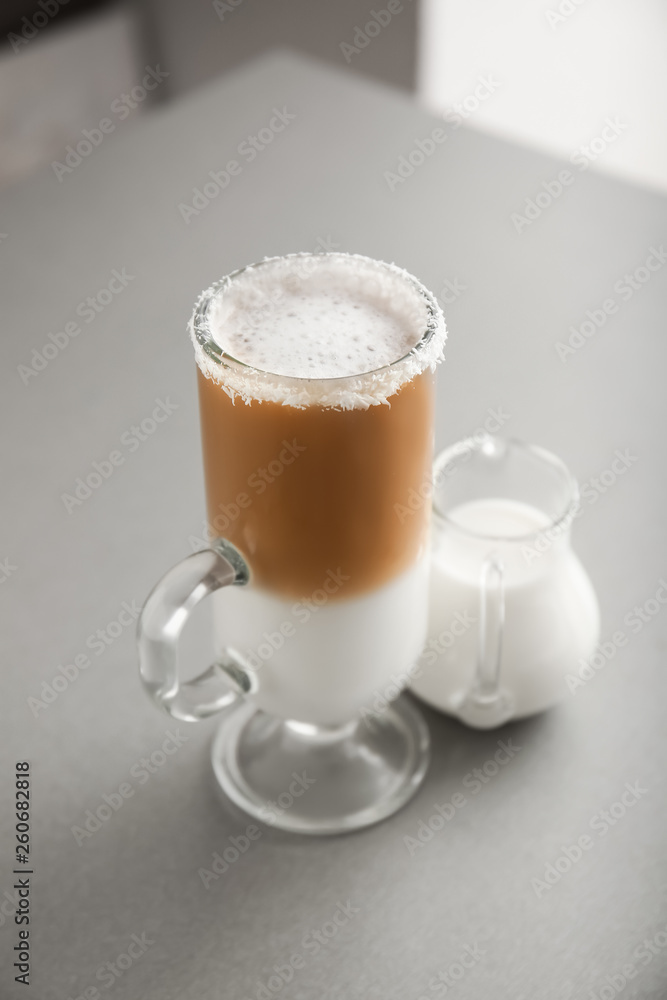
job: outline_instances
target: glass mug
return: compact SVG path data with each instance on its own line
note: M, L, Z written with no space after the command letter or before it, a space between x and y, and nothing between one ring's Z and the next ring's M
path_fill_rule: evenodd
M138 628L140 674L153 701L179 720L198 721L231 706L213 743L214 775L225 794L250 814L284 829L305 833L330 833L364 827L391 814L409 799L423 779L428 761L428 730L414 703L400 697L373 728L360 722L362 708L419 657L426 637L430 554L430 505L404 524L395 509L431 478L435 366L441 360L446 327L436 300L416 279L396 267L355 255L327 253L270 258L225 277L200 296L190 324L197 364L207 508L215 541L168 571L145 602ZM179 679L178 637L195 604L212 594L217 661L191 682ZM401 329L400 350L378 367L373 360L388 349L390 314ZM356 374L337 374L341 343ZM320 324L323 347L301 323ZM294 375L297 366L313 375Z
M517 441L490 436L461 442L440 453L433 466L433 550L428 642L410 687L427 702L477 728L492 728L512 719L540 712L561 700L567 692L566 675L577 667L578 660L589 656L599 640L599 608L591 582L571 546L571 526L578 509L578 486L564 464L549 451Z

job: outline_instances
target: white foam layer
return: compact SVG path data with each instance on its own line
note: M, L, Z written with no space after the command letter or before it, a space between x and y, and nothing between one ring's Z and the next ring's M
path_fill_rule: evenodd
M356 255L338 254L298 254L269 259L222 280L200 296L190 326L197 362L205 376L219 383L232 398L265 400L301 407L313 404L350 408L386 403L401 385L442 360L445 335L444 317L435 299L415 278L396 266Z
M341 268L339 259L319 261L315 258L308 261L309 267L296 269L291 263L279 260L240 274L216 303L211 320L211 334L222 349L240 362L266 372L300 378L327 379L362 374L397 361L411 350L419 340L426 324L424 307L416 291L394 279L380 281L365 274L366 267L352 271L347 263Z

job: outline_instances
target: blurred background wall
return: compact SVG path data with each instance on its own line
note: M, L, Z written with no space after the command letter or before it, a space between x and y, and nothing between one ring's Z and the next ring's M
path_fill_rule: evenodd
M134 3L75 0L6 0L0 15L0 184L10 184L50 161L107 113L112 102L141 80L147 66L162 65L170 77L131 109L134 117L148 113L157 102L173 99L275 46L286 47L413 93L437 114L456 113L471 126L569 158L584 156L592 169L606 171L667 191L667 59L667 3L663 0L515 0L273 0L142 0ZM364 45L360 34L376 12L387 24ZM387 22L386 8L396 11Z
M436 0L421 0L418 81L420 95L432 109L450 107L470 93L479 75L492 72L499 85L492 98L483 102L468 120L470 125L568 159L579 150L593 168L667 191L667 2L661 0ZM625 127L604 147L597 140L605 130L608 117Z

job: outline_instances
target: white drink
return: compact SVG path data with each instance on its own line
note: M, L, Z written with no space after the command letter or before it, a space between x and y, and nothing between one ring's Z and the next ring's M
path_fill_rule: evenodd
M567 694L565 675L576 668L578 658L589 656L597 641L599 630L599 612L593 588L586 573L570 547L567 533L554 538L542 554L536 548L531 534L547 528L551 523L547 515L533 506L513 500L490 498L464 503L447 512L447 519L465 530L445 529L436 543L432 559L429 622L429 637L421 661L421 673L412 684L413 690L431 704L453 714L473 683L479 648L480 566L485 554L495 551L505 567L505 622L500 673L502 686L514 695L516 716L528 715L546 709Z
M216 603L215 623L221 645L234 652L257 678L259 691L250 698L257 706L274 715L322 725L337 725L347 722L387 687L393 675L403 674L422 652L428 617L428 558L423 558L403 574L382 587L351 599L327 600L324 588L302 601L286 601L261 590L228 588L213 596ZM335 573L328 578L334 585L338 577Z

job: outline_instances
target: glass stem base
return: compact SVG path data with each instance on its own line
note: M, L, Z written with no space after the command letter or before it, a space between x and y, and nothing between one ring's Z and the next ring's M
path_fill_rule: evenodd
M425 776L429 760L429 731L420 712L409 699L402 695L381 714L356 719L340 727L326 727L279 719L244 702L227 714L215 737L212 749L213 770L220 788L238 807L267 825L295 833L322 835L354 831L378 822L398 811L415 793Z

